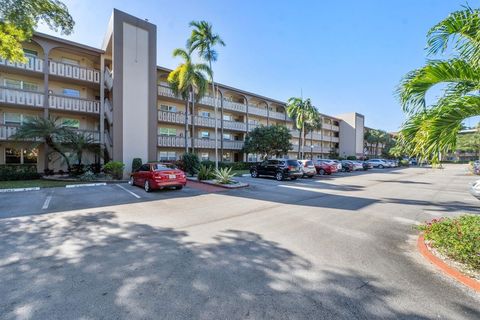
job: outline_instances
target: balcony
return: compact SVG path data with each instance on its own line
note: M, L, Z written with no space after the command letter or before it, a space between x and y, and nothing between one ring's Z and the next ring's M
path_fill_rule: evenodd
M25 63L17 63L11 62L8 60L1 58L0 59L0 65L2 65L14 68L31 71L38 72L43 72L43 59L41 59L34 57L27 57L27 62Z
M184 137L172 136L158 136L157 140L158 142L158 146L163 147L185 147L185 139Z
M159 85L158 88L158 95L173 98L178 98L174 93L172 89L168 87Z
M223 123L223 128L225 129L232 130L245 131L246 129L246 124L243 122L234 121L230 121L224 120Z
M19 105L26 106L34 107L43 108L44 100L44 96L42 93L17 89L13 89L4 87L0 87L0 103Z
M253 130L258 127L260 127L260 124L257 124L251 123L249 124L248 125L248 130L249 132Z
M269 117L273 119L284 120L286 120L286 114L278 112L272 111L269 112Z
M162 111L158 111L158 121L162 122L166 122L180 124L185 124L185 114L177 112Z
M88 113L99 114L100 106L100 101L96 100L92 100L80 98L72 97L57 95L50 95L48 103L49 103L49 108L52 109L71 111L83 112Z
M17 125L6 125L0 124L0 140L15 140L11 137L17 132L19 126ZM99 131L89 130L84 130L78 129L80 130L73 130L79 134L82 134L91 138L92 138L94 143L100 143L100 133ZM40 139L35 139L36 141L40 141Z
M266 109L262 109L254 106L249 105L248 108L248 113L250 114L262 116L266 117L267 115L267 111Z
M239 112L244 113L246 112L246 106L242 103L235 102L224 99L223 102L223 108L225 109Z
M314 145L313 148L309 145L307 144L303 147L302 152L307 153L313 152L316 153L321 153L326 152L326 149L324 147L322 150L322 147L317 145ZM297 152L299 147L299 145L297 144L293 144L291 149L289 150Z
M210 117L195 116L193 117L194 121L194 124L197 126L209 127L214 128L215 126L215 119ZM220 128L220 125L218 125L218 128Z
M67 63L51 60L49 62L49 74L73 79L78 80L85 81L93 83L100 83L100 72L99 70L82 66L69 64Z
M223 144L224 149L236 150L240 150L243 149L244 143L243 141L225 141L224 139Z
M195 148L206 149L214 149L215 147L215 140L213 139L207 139L195 138ZM235 150L240 150L243 148L244 142L242 141L237 141L223 140L223 147L224 149ZM220 149L221 147L221 142L219 139L216 146Z

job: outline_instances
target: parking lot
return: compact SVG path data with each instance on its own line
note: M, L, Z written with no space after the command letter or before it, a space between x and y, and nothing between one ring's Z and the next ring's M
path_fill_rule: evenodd
M320 319L325 318L362 319L476 319L480 311L480 297L437 271L416 251L416 224L436 217L467 212L480 214L480 202L468 193L469 185L475 178L466 174L464 166L449 165L443 170L416 168L374 170L366 172L343 173L293 181L243 177L238 179L251 184L247 189L212 192L190 186L180 191L159 191L147 194L142 189L124 184L72 189L60 188L30 192L0 195L0 240L0 319L133 319L174 319L249 319ZM49 196L48 208L42 209Z

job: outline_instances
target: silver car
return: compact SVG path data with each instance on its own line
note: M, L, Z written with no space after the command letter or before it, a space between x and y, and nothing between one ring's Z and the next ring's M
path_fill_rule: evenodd
M300 163L303 173L303 177L314 178L312 177L316 175L316 170L314 164L312 160L298 160L299 164Z
M475 197L479 199L480 199L480 180L477 180L477 181L473 183L470 189L471 194Z

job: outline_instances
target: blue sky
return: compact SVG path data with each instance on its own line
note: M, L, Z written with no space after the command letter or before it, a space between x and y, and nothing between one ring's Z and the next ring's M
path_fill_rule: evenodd
M141 18L146 18L157 26L157 64L173 69L179 62L171 56L172 49L184 46L189 33L188 23L192 20L208 20L221 35L228 46L219 49L219 60L214 66L216 81L284 101L292 96L310 97L315 105L321 112L331 115L354 111L366 115L366 126L393 131L397 130L404 118L399 105L393 94L396 86L404 74L413 68L420 67L425 61L425 35L429 28L466 3L458 0L396 0L290 1L278 0L208 1L154 0L150 1L104 0L64 0L76 22L74 33L68 39L97 47L101 45L109 18L114 7ZM40 31L56 35L45 27L41 27Z

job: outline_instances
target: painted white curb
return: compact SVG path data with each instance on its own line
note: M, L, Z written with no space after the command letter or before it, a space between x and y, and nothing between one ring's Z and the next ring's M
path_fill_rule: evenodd
M65 188L69 188L86 187L100 186L104 186L107 184L104 182L102 183L98 183L82 184L66 185Z
M249 177L252 175L250 174L243 174L240 176L245 177Z
M40 190L40 187L30 187L26 188L16 188L4 189L0 189L0 193L18 192L29 191L36 191Z

